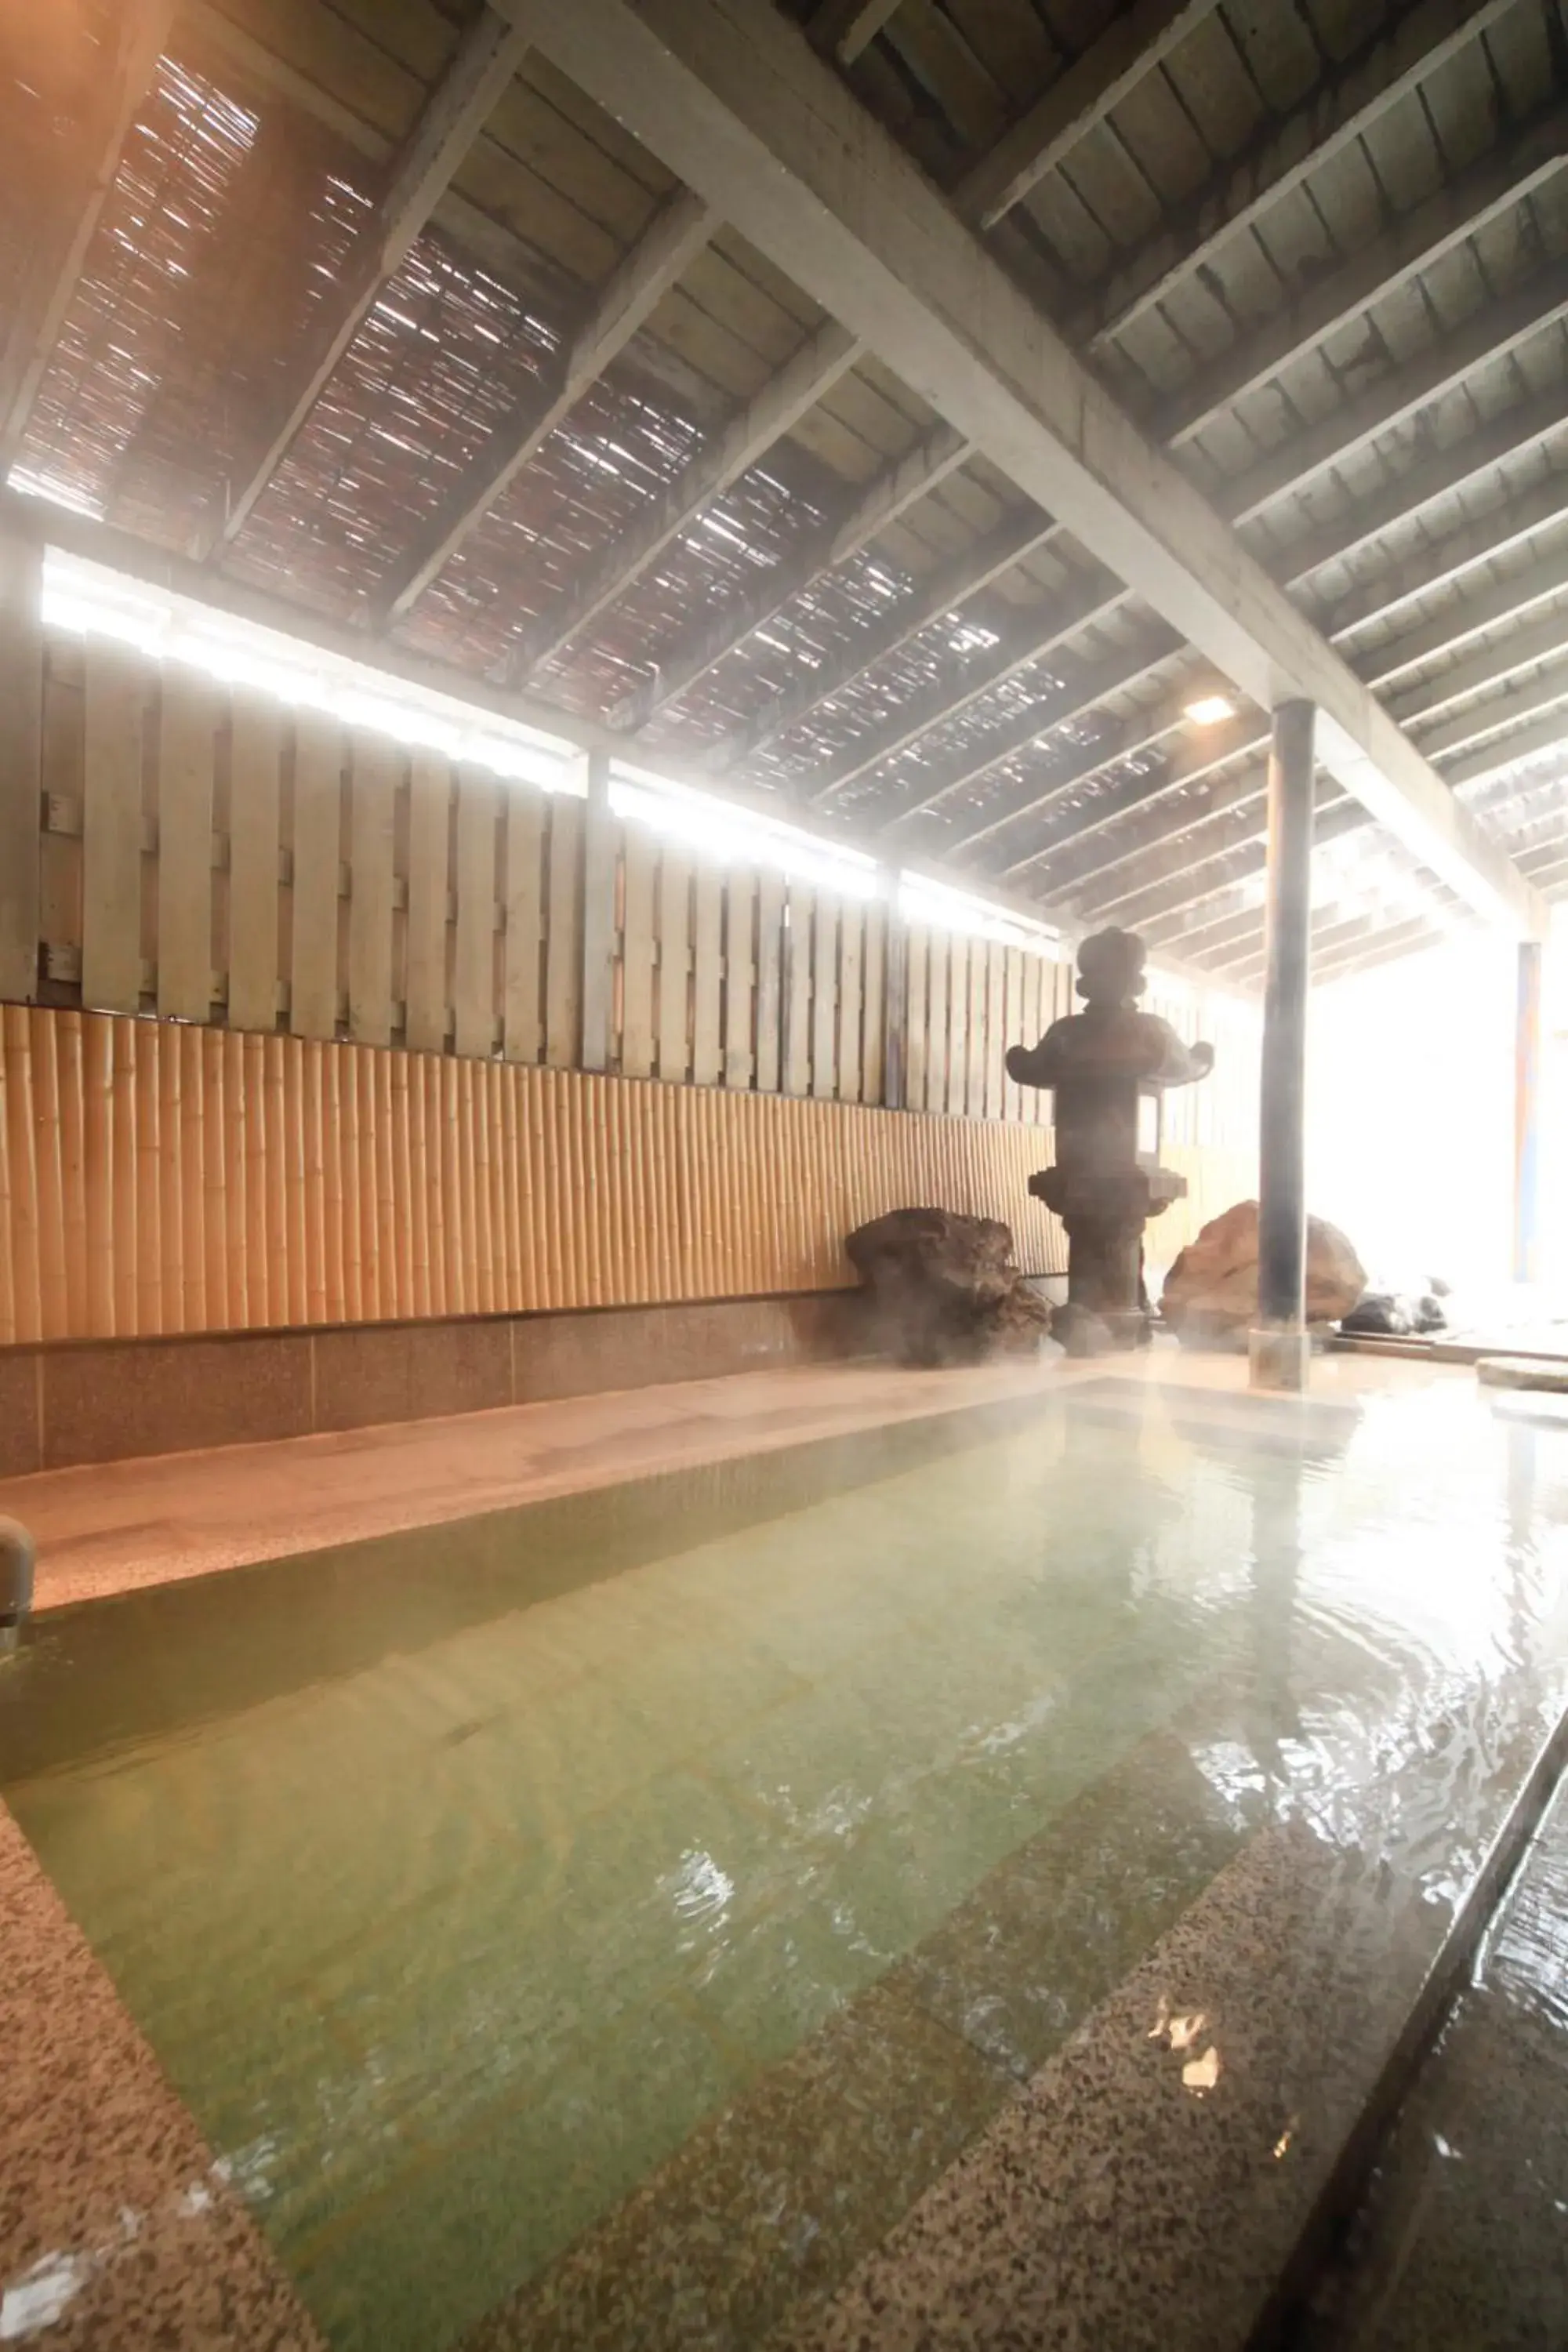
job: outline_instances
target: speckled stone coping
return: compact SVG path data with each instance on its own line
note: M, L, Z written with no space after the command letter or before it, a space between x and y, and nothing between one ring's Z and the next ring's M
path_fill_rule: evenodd
M0 2341L61 2352L321 2352L321 2339L68 1914L4 1805L0 1805Z
M1420 1802L1421 1759L1380 1783L1361 1843L1335 1842L1298 1816L1261 1831L828 2302L801 2311L767 2339L768 2352L1227 2352L1272 2337L1283 2294L1328 2207L1341 2208L1360 2180L1508 1874L1539 1822L1568 1747L1563 1723L1517 1752L1515 1793L1500 1804L1489 1847L1453 1908L1390 1865L1387 1832L1404 1805Z
M1479 1358L1476 1364L1477 1380L1486 1385L1560 1394L1568 1393L1568 1359L1559 1357L1554 1359L1497 1355Z

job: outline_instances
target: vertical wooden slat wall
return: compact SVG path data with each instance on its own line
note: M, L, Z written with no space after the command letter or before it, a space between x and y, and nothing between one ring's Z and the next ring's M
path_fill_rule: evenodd
M34 968L43 971L42 1001L296 1035L573 1067L858 1104L883 1099L887 906L767 873L726 872L677 839L609 818L585 866L584 804L436 756L145 658L111 641L41 636L44 802ZM906 1106L954 1116L1047 1124L1048 1102L1005 1081L1005 1046L1034 1038L1072 1002L1071 974L1048 956L919 925L907 931L902 1051ZM608 933L607 1034L603 987L592 999L593 1052L584 1054L584 874L595 887L595 953ZM1250 1105L1219 1119L1219 1133L1250 1134Z
M1061 1263L1061 1237L1023 1188L1049 1150L1049 1098L1005 1079L1004 1052L1073 1006L1068 966L1029 950L915 924L900 928L902 1113L884 1113L889 930L902 920L886 905L768 871L724 871L679 839L603 813L587 842L584 804L150 661L113 642L11 634L41 667L37 887L0 898L8 920L37 920L36 940L8 942L13 1000L36 975L39 1011L7 1003L0 1069L0 1340L479 1312L827 1286L845 1280L838 1237L859 1218L919 1197L1006 1216L1037 1271ZM1216 999L1200 1011L1221 1052L1215 1080L1171 1100L1166 1152L1193 1182L1192 1201L1161 1229L1163 1245L1252 1186L1257 1038L1248 1014ZM596 891L589 945L598 975L584 1004L584 876ZM585 1010L606 1070L584 1076Z

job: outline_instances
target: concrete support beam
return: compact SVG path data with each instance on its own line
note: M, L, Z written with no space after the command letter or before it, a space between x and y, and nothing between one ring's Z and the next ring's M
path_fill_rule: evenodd
M644 325L653 310L710 239L717 218L696 196L681 190L666 203L611 275L542 388L500 425L393 576L380 601L378 617L384 625L405 614L595 383Z
M1268 779L1269 824L1267 875L1265 1003L1261 1063L1258 1320L1249 1339L1251 1384L1258 1388L1300 1390L1306 1386L1310 1346L1305 1325L1306 1224L1305 1178L1305 1111L1307 1006L1310 964L1310 885L1314 799L1314 710L1310 702L1293 699L1276 709Z
M24 255L12 284L9 315L0 344L0 481L16 460L37 393L110 189L117 176L125 140L148 90L175 13L176 0L131 0L105 19L114 28L95 68L83 77L89 94L86 114L73 125L72 181L67 188L37 187L31 192L38 226L29 251L26 231L34 225L13 221L8 238ZM49 32L49 42L87 47L83 27L63 10ZM40 40L44 16L54 12L37 11Z
M1227 158L1210 182L1185 204L1172 208L1162 232L1099 294L1093 317L1081 322L1080 337L1100 347L1130 327L1194 273L1214 268L1224 247L1339 152L1358 141L1407 95L1505 14L1512 0L1422 0L1342 60L1297 111L1281 121L1271 114L1238 155Z
M878 354L1047 511L1055 515L1258 704L1305 698L1318 705L1322 763L1456 890L1518 936L1535 935L1545 917L1532 892L1344 665L1168 460L1149 446L1062 341L911 163L766 0L577 0L539 33L552 60Z
M521 649L505 666L507 682L522 687L625 594L697 519L706 505L742 476L851 369L866 347L852 331L830 320L805 340L790 360L713 441L701 446L668 490L650 503L641 520L609 544L574 593L554 605L526 633Z

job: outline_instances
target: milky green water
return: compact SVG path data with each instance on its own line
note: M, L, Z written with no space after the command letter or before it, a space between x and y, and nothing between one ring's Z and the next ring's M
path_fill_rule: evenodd
M432 2352L583 2253L632 2263L628 2193L706 2219L717 2249L694 2341L754 2344L799 2292L829 2286L1263 1822L1302 1810L1330 1835L1363 1835L1390 1760L1438 1748L1394 1829L1400 1867L1441 1889L1473 1859L1517 1739L1562 1701L1568 1440L1498 1419L1465 1390L1342 1411L1161 1399L1112 1381L1055 1402L905 1427L52 1614L0 1691L0 1788L335 2347Z

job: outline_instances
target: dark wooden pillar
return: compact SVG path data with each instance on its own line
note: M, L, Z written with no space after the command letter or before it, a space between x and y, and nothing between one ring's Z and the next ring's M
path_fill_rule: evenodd
M1310 1349L1304 1318L1306 1256L1305 1151L1305 1076L1307 1003L1309 982L1315 709L1310 702L1292 699L1275 710L1269 766L1266 926L1266 987L1261 1071L1258 1310L1250 1345L1251 1377L1254 1387L1297 1390L1306 1385Z

